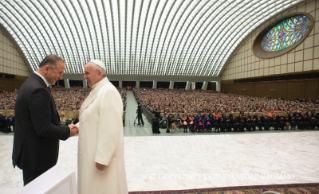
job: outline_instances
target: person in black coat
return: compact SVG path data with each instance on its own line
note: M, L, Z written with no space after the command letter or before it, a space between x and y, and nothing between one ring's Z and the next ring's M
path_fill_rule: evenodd
M308 113L303 114L305 113L301 113L302 117L303 117L304 129L310 129L310 123L311 119L310 115L306 114Z
M141 125L141 123L144 127L144 123L142 115L143 111L141 107L141 105L139 101L138 103L138 107L137 111L138 117L138 125Z
M226 126L226 122L227 118L223 115L221 115L220 120L220 130L221 132L225 132Z
M232 122L233 116L230 117L227 113L225 117L226 123L226 130L227 132L231 132L231 128L233 127Z
M252 130L255 131L256 131L256 125L258 117L256 112L255 115L254 114L251 118Z
M289 119L289 121L291 125L291 130L296 130L296 119L294 114L292 113L290 113L288 117Z
M214 125L215 131L213 132L217 133L220 133L220 118L216 116L215 117L214 121L212 121L213 123L213 127Z
M304 130L304 124L303 120L304 120L303 116L301 114L297 113L296 116L296 120L297 126L299 130Z
M152 129L153 135L155 133L160 134L159 127L159 122L160 118L155 117L151 120L153 121L152 124Z
M78 123L79 121L78 116L72 121L72 125L73 123L74 125Z
M234 132L235 132L239 131L239 117L235 117L235 115L234 115L232 120L231 121L233 126Z
M239 126L238 124L239 128L239 132L245 132L244 127L245 129L245 124L247 121L247 120L242 113L241 115L240 113L239 120Z
M269 130L271 126L271 117L268 117L265 113L263 116L263 119L264 117L263 122L264 130L266 131L270 131Z
M280 119L281 118L275 115L277 114L273 113L272 116L272 123L271 121L272 125L272 128L273 126L274 130L278 130Z
M284 130L285 124L286 126L285 118L283 114L282 113L279 117L279 128L282 130Z
M64 61L59 57L55 55L49 55L41 62L38 71L33 74L22 84L17 97L15 107L15 124L13 148L13 152L12 156L13 162L13 167L18 166L23 172L23 176L24 186L46 171L56 165L58 157L59 147L59 140L65 140L78 133L78 129L74 125L64 126L59 126L59 116L50 89L48 88L49 84L54 85L57 80L62 78L65 67Z
M257 116L259 115L257 115L256 122L255 122L260 132L261 131L262 131L263 122L264 118L262 115Z
M246 120L245 118L245 126L247 131L251 132L252 130L252 125L251 116L249 115L248 115Z
M0 131L4 131L6 126L6 119L2 112L0 112Z
M286 113L284 117L285 127L286 125L286 130L289 130L289 126L291 126L291 124L288 114Z
M310 123L311 129L315 129L317 122L316 118L314 113L309 113L310 117Z
M6 132L11 132L11 125L14 131L14 129L15 115L14 117L12 112L11 114L10 112L10 116L8 116L6 120L7 126L8 131Z

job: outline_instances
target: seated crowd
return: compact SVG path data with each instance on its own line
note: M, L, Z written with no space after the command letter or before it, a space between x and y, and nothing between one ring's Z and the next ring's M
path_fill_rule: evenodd
M191 132L200 131L212 132L213 127L215 132L240 131L248 131L261 130L268 130L272 128L275 130L282 129L291 127L291 129L296 129L296 125L300 129L313 129L318 126L319 114L319 104L318 100L314 102L308 101L287 101L280 99L261 98L231 94L217 93L209 91L194 91L159 89L152 89L142 88L133 90L139 100L148 110L154 114L162 113L163 116L158 125L167 122L172 131L176 130L176 125L183 127L186 133L188 128Z
M0 110L13 110L15 106L15 102L17 95L17 93L15 92L3 92L1 93L0 94Z
M76 111L80 109L82 103L86 98L88 95L90 91L90 89L88 88L77 87L71 88L59 88L53 87L55 88L51 88L51 92L55 102L57 110L62 111Z
M181 114L178 113L174 114L171 113L167 114L166 111L160 119L159 124L159 128L162 123L167 124L167 128L168 126L173 134L175 130L178 131L177 126L184 129L184 133L188 133L188 129L192 132L213 132L217 133L222 132L245 132L245 128L249 132L258 130L263 132L263 130L268 131L271 129L276 130L296 130L297 127L299 130L310 129L314 129L319 128L319 113L314 113L310 112L304 113L299 113L295 112L290 114L282 112L272 113L265 114L267 113L258 114L260 113L249 113L245 114L244 112L238 114L236 117L234 113L224 113L220 114L218 113L214 114L210 113L194 114L193 113L189 114L185 113Z
M51 92L53 97L58 111L77 111L80 109L81 105L88 95L91 89L87 88L77 87L69 88L62 88L52 87ZM15 102L16 98L18 94L18 90L17 92L6 92L0 93L0 110L14 110ZM6 118L4 114L1 111L0 116L0 131L5 131L3 132L9 131L9 127L14 127L14 117L12 113ZM126 88L117 88L122 98L123 106L125 112L126 102ZM60 118L61 124L66 124L67 119L71 119L73 122L77 122L77 118L66 118L61 113Z
M57 110L62 111L76 111L80 109L82 103L86 98L90 92L90 88L75 87L71 88L60 88L54 87L50 89L55 102ZM0 93L0 110L14 110L15 102L15 100L18 94L18 92L7 92L3 93ZM126 89L124 88L117 88L122 98L123 106L124 107L126 107Z

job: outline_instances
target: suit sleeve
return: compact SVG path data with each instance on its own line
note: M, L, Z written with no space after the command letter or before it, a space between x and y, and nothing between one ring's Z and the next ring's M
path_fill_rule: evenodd
M38 89L37 89L33 92L28 100L29 108L31 117L31 121L33 125L37 135L50 138L65 140L69 137L70 131L68 127L60 126L55 125L51 123L51 116L52 118L51 112L52 112L51 108L51 104L52 102L51 97L48 92L45 88L40 88Z
M123 108L121 98L118 93L115 89L110 89L102 95L101 99L101 106L99 107L100 117L98 125L97 134L98 139L97 144L97 149L95 157L95 162L105 165L109 165L117 149L119 144L122 140L121 136L123 136L122 116Z

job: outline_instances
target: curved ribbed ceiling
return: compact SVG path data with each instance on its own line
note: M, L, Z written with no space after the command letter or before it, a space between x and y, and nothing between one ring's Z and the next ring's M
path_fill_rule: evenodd
M0 0L0 22L10 33L22 50L33 70L37 70L39 62L48 54L56 54L65 59L66 65L65 73L82 74L84 65L91 59L100 59L106 62L108 75L157 75L200 76L219 76L221 69L233 51L243 39L259 25L275 15L304 0L247 0L243 1L195 0L102 0Z

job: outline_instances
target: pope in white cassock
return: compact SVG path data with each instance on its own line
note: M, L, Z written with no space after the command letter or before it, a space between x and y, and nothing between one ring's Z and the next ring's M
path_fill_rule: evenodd
M87 79L88 84L92 89L89 95L83 103L80 109L79 116L79 123L77 124L79 128L78 147L78 190L79 194L121 194L128 193L124 157L123 127L122 122L123 106L120 94L114 86L109 81L106 77L106 69L104 63L98 60L92 60L85 65L84 72L85 70L84 79Z

